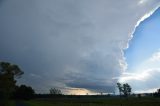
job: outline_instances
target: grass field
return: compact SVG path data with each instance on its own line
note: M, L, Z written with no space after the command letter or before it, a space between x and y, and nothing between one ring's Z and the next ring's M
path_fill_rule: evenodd
M27 101L26 100L26 104L28 104L28 106L160 106L160 98L127 98L129 99L123 98L61 98L57 99L38 99Z
M9 100L11 101L0 101L0 106L16 106L16 105L15 101L11 100L13 101Z
M9 101L8 105L11 106L15 106L16 105L15 101Z

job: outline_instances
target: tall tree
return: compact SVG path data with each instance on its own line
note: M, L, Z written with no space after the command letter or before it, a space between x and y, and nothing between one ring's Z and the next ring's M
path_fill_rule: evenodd
M118 82L117 85L119 91L120 97L122 95L122 91L123 87L122 87L121 83Z
M130 95L131 91L131 86L127 83L125 84L123 84L123 88L122 91L124 95L124 96L128 97L126 96Z
M12 64L8 62L0 62L0 96L1 96L0 98L4 99L8 99L15 89L16 83L16 79L19 78L20 78L20 77L23 73L20 68L16 65Z
M127 97L129 94L130 96L131 90L131 86L127 83L123 84L119 83L117 83L117 86L119 90L120 96L123 94L123 95Z

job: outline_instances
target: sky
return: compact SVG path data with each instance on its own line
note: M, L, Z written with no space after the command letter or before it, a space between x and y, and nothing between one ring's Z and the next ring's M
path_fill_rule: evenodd
M159 36L160 30L159 31L160 25L159 19L160 17L160 8L156 10L149 18L142 22L141 23L136 29L135 33L134 31L134 36L130 42L129 44L129 48L125 51L125 56L128 63L128 68L132 69L133 68L135 67L136 64L142 63L145 59L149 57L160 48L159 44L160 44L159 40ZM133 66L135 66L134 67L130 67Z
M127 69L123 76L120 80L132 84L133 88L136 92L147 92L145 91L151 92L156 91L154 90L160 87L159 81L160 67L160 41L159 43L160 35L159 37L160 31L160 20L159 22L160 16L160 8L159 8L147 19L142 22L141 23L136 29L133 35L135 35L134 36L130 42L129 47L125 52L126 61L128 65Z
M136 77L143 72L146 78L150 79L159 73L158 69L151 71L154 67L147 68L147 70L142 70L142 72L136 72L145 64L147 67L150 61L157 60L157 56L159 56L158 38L158 33L159 31L154 28L159 28L158 21L159 14L158 9L152 17L151 14L158 8L160 4L159 0L122 0L120 1L114 0L42 0L0 0L0 61L7 61L18 65L26 73L18 81L19 84L24 84L32 86L37 92L48 92L49 89L54 87L62 90L66 94L81 94L103 92L113 93L115 90L117 81L126 82L132 85L135 91L143 91L144 89L148 90L156 88L158 86L148 86L147 89L145 84L152 84L152 82L140 82L139 84L143 83L141 88L138 88ZM148 74L153 73L151 77L147 76ZM143 48L147 46L147 50ZM140 66L138 66L139 64L144 64ZM150 43L154 41L154 44ZM157 64L153 64L153 66Z

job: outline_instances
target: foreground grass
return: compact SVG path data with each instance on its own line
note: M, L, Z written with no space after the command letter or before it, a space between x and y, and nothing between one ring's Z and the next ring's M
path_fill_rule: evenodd
M10 101L6 100L2 101L0 99L0 106L16 106L16 105L15 101L14 101L8 100Z
M16 106L16 105L15 101L9 101L8 104L10 106Z
M24 102L29 105L27 106L160 106L160 99L158 98L129 98L128 99L124 98L61 98L57 99L37 99Z

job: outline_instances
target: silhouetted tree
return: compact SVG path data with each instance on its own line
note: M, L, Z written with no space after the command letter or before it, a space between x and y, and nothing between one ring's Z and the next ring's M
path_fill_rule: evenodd
M153 96L158 97L160 97L160 88L158 89L157 90L153 95Z
M131 90L131 86L127 83L125 84L123 84L122 91L125 97L126 95L126 98L129 94L130 96Z
M120 97L122 95L122 91L123 87L122 87L121 83L117 83L117 86L119 91Z
M2 99L6 100L9 99L9 98L15 89L16 84L16 80L15 79L20 77L23 73L20 68L16 65L6 62L0 62L0 97L2 101Z
M158 90L157 88L157 93L160 94L160 87Z
M141 98L141 94L138 94L138 98Z
M35 92L32 88L32 87L24 85L20 85L22 86L18 86L17 85L16 90L14 94L14 97L17 99L23 99L28 100L33 98L35 93Z
M48 91L50 91L50 94L55 95L62 95L62 94L61 90L54 88L52 88Z
M131 86L127 83L122 85L121 83L117 83L117 86L119 90L120 96L123 94L125 96L126 96L130 95L131 91Z

